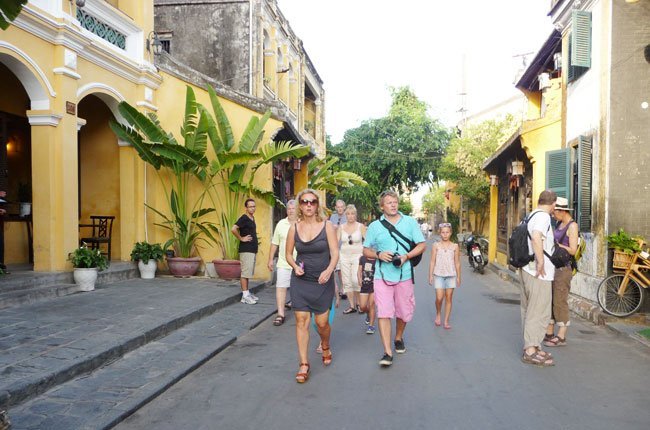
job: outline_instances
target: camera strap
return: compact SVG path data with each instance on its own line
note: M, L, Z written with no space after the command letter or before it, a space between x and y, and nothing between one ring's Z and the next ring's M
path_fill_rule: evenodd
M411 251L416 245L414 242L406 237L395 228L395 226L385 219L381 219L380 222L389 232L391 236L397 244L397 251L399 254L399 246L402 246L405 250L405 254ZM410 266L411 268L411 276L414 283L415 283L414 274L414 266L411 262ZM401 283L403 272L403 266L400 266L400 281ZM401 239L403 240L398 239L398 235ZM382 274L382 280L383 278L383 272Z

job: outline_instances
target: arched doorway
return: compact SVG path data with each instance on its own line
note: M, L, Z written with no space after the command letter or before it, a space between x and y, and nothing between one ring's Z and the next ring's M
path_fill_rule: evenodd
M89 224L91 215L110 216L116 216L113 224L111 238L112 245L111 260L118 260L122 259L121 250L120 187L120 158L118 140L109 127L109 121L114 119L111 107L117 106L117 101L104 93L93 93L83 97L78 104L78 117L87 122L80 129L78 135L78 171L79 185L78 194L79 220L80 224ZM91 232L82 227L80 231L80 238Z
M31 203L32 166L31 161L31 129L25 112L30 109L30 98L21 81L7 65L5 60L10 58L14 69L18 61L6 55L0 55L0 124L0 190L7 192L0 207L7 212L0 220L0 261L10 266L11 270L30 269L33 256L30 252L31 236L31 213L21 212L21 203Z

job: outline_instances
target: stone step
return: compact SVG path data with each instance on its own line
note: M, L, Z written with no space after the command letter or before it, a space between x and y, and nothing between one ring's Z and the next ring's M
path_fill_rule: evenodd
M72 294L80 291L74 284L72 272L43 272L22 271L18 272L12 272L8 275L0 276L0 309L28 304L41 300ZM97 286L121 281L138 277L139 273L136 265L130 262L121 262L115 261L107 269L98 273Z
M83 338L82 333L84 327L73 327L80 334L48 340L49 326L40 327L40 336L44 336L45 342L54 342L47 352L38 351L37 355L26 357L22 351L19 363L13 359L11 350L0 356L0 369L3 363L18 363L4 368L0 382L0 410L20 404L76 377L93 371L148 343L161 338L193 322L210 315L219 310L240 300L241 294L238 288L222 296L218 301L206 303L170 318L156 319L154 323L146 325L147 315L142 315L143 323L137 330L131 325L122 327L118 324L109 331L101 331L90 338ZM253 287L251 284L251 291L258 291L267 285L261 283ZM41 304L53 303L57 300L66 300L74 297L65 297ZM61 330L55 323L50 330ZM90 328L99 323L88 322ZM96 293L102 293L101 286ZM102 300L99 297L91 300ZM4 339L0 339L1 346Z
M158 340L151 342L92 372L69 381L9 411L14 430L51 428L62 429L108 429L113 427L230 345L240 336L255 327L275 312L274 290L267 289L259 293L260 302L254 306L235 304L226 307L206 317L191 323Z
M41 286L36 286L29 288L18 289L7 291L0 292L0 309L29 304L39 300L55 298L75 293L80 291L79 287L75 284L61 284L63 285Z

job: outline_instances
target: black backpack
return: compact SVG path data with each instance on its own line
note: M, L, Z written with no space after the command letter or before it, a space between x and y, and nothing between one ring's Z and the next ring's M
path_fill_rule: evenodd
M401 233L387 220L383 219L384 220L380 220L381 224L387 229L395 241L399 243L403 247L408 250L407 252L412 251L418 244L412 240L406 237ZM410 259L411 264L412 268L418 265L422 258L422 254L420 254Z
M534 260L534 254L529 254L528 238L529 240L528 223L532 217L541 211L536 211L531 214L522 220L520 224L514 229L508 241L509 247L509 264L517 268L521 268L525 266L530 262Z

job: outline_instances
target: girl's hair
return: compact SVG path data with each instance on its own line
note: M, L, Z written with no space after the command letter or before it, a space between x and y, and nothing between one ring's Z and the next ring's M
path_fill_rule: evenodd
M315 198L318 205L316 209L315 217L318 222L322 222L325 218L324 216L323 209L320 204L320 199L316 191L312 189L307 188L299 192L296 197L297 205L297 216L298 220L304 219L301 207L301 201L303 196L307 194L312 194Z
M348 211L352 212L356 215L357 214L357 210L355 206L356 205L350 204L349 203L346 207L345 212L343 213L347 213Z

